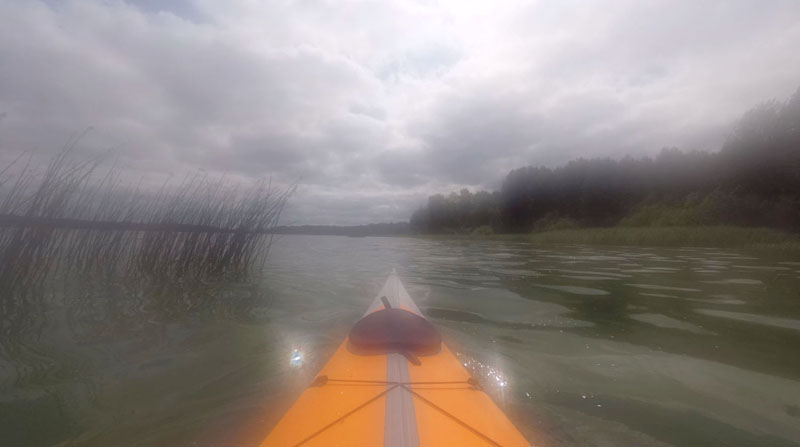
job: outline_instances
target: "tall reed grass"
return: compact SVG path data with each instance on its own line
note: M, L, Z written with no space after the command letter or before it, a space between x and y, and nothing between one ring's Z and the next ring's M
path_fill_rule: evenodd
M249 291L247 273L260 269L268 255L274 231L294 187L276 187L266 180L246 186L205 175L191 175L176 183L165 181L161 187L149 188L123 181L127 173L113 166L104 166L101 159L79 159L69 147L44 164L34 163L32 157L21 157L0 169L0 381L15 382L21 387L47 382L52 374L75 370L75 366L61 367L63 356L39 341L54 327L64 327L65 333L81 343L127 336L146 337L167 322L204 311L224 316L231 312L248 315L249 310L261 308L266 299L256 289ZM235 293L229 293L230 287L239 287Z
M54 275L71 275L77 273L115 273L133 277L167 277L175 280L244 271L259 267L266 259L272 240L272 229L276 226L293 187L276 188L266 179L246 188L232 183L223 177L215 179L203 174L189 175L176 185L167 182L154 191L122 182L120 170L113 167L100 174L101 160L76 160L68 148L52 158L44 171L38 174L30 163L18 159L0 171L0 281L7 289L22 281L40 282Z

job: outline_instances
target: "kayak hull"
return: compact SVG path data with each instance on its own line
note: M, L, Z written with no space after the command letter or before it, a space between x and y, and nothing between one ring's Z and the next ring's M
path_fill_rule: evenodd
M306 389L260 446L337 446L360 447L481 446L525 447L530 445L493 401L477 384L452 352L442 343L439 352L415 358L407 354L396 352L368 355L352 352L346 338L317 376L317 380ZM393 271L365 315L383 310L387 298L391 306L423 316Z

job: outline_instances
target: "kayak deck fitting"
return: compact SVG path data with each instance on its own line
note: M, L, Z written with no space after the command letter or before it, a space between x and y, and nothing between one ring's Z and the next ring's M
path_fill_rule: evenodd
M525 447L530 445L441 340L439 333L421 313L393 271L363 317L353 327L347 337L310 385L294 403L261 445L267 447L310 446L387 447L480 446Z

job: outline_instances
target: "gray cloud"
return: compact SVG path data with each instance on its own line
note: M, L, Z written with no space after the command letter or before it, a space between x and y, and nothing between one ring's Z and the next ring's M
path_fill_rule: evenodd
M166 3L147 0L79 2L0 1L0 164L26 149L50 154L90 125L93 129L81 142L81 149L92 154L110 150L132 169L150 177L199 169L247 178L271 177L280 183L301 182L287 219L296 223L358 223L404 219L432 192L496 186L509 169L526 164L556 165L575 157L649 155L665 146L715 151L740 113L764 99L788 97L800 83L800 4L794 1L620 2L515 2L489 3L391 1L370 3L270 2L187 0Z

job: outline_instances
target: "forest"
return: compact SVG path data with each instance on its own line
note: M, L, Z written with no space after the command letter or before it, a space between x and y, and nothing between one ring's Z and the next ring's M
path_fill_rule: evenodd
M656 157L576 159L556 168L529 166L512 170L505 178L499 191L470 191L466 189L446 195L439 194L429 197L427 204L413 213L410 222L415 231L425 233L522 233L566 228L625 226L630 227L657 226L728 225L748 227L767 227L798 232L800 228L800 88L788 100L764 102L745 113L730 133L718 152L684 151L677 148L663 148Z

